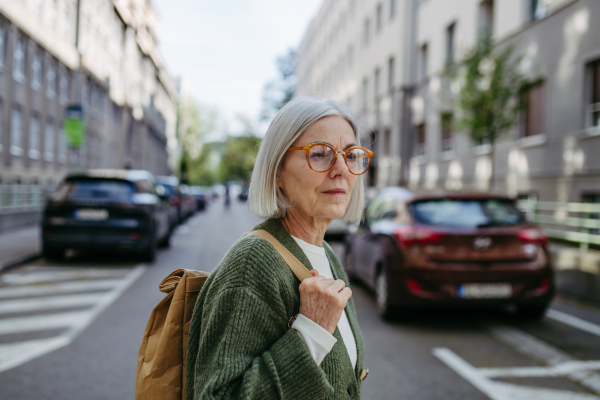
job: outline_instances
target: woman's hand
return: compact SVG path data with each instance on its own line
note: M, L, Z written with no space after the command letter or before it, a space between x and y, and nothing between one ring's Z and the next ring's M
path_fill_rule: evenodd
M345 286L345 282L342 280L329 279L319 275L318 271L313 269L311 272L313 277L305 279L301 284L299 288L300 292L300 307L299 312L325 329L331 334L333 334L348 300L352 295L351 289Z

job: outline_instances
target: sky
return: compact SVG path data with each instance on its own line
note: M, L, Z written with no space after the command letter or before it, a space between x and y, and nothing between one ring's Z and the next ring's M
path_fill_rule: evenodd
M284 54L289 47L297 48L313 16L317 13L322 0L153 0L159 15L158 40L160 49L168 69L173 76L182 76L187 82L187 86L193 98L202 105L216 108L219 114L218 132L211 136L216 138L223 135L226 130L235 130L235 115L242 114L257 121L262 104L262 90L265 83L277 76L275 61L278 55Z

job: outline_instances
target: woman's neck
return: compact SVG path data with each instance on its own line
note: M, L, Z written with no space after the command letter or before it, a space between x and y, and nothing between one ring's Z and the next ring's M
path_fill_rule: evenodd
M323 246L325 232L331 221L331 219L309 217L298 212L291 210L281 219L281 221L287 231L293 236L311 244L321 247Z

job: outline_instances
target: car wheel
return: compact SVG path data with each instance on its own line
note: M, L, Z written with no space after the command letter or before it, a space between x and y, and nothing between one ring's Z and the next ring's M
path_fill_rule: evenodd
M517 312L518 316L525 319L534 320L539 320L543 318L549 305L547 303L542 305L521 305L517 307Z
M64 249L60 248L51 248L51 249L44 247L42 253L43 256L48 260L59 261L63 259L64 257Z
M152 262L155 260L157 249L157 244L155 236L152 236L150 243L147 247L142 253L142 260L146 262Z
M161 248L162 247L166 248L170 247L171 243L170 244L171 236L171 230L169 230L169 231L161 240L159 244Z
M389 291L387 274L384 266L379 273L376 278L376 283L375 287L376 291L376 300L377 310L380 315L385 319L390 318L393 311L389 301Z

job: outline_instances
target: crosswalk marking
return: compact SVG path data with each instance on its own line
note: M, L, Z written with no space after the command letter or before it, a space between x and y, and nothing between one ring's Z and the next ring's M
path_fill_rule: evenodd
M41 297L18 299L0 301L0 314L14 313L56 309L71 307L80 307L89 306L99 301L107 295L105 294L76 294L74 295L55 296L47 297Z
M127 275L130 270L124 269L95 269L73 268L68 270L36 272L16 273L12 273L1 276L1 281L6 284L13 285L23 285L35 283L67 281L72 281L84 279L113 278L121 278Z
M54 337L17 342L0 344L0 372L13 368L48 353L68 345L148 269L144 264L140 264L129 270L120 270L121 279L92 279L96 278L115 278L119 275L114 271L88 269L81 274L63 271L56 271L57 276L50 276L48 271L19 276L15 274L2 282L9 285L0 287L0 316L10 313L30 312L41 312L34 315L0 318L0 335L50 331L60 329L60 333ZM48 313L49 310L56 311L74 306L87 308L77 311ZM84 275L89 280L61 281L61 279L82 279ZM74 292L93 292L76 294Z
M56 294L61 294L71 292L83 292L109 290L117 287L122 280L93 280L89 281L60 282L44 285L19 286L3 288L0 289L0 299L7 298L16 298L51 295Z

